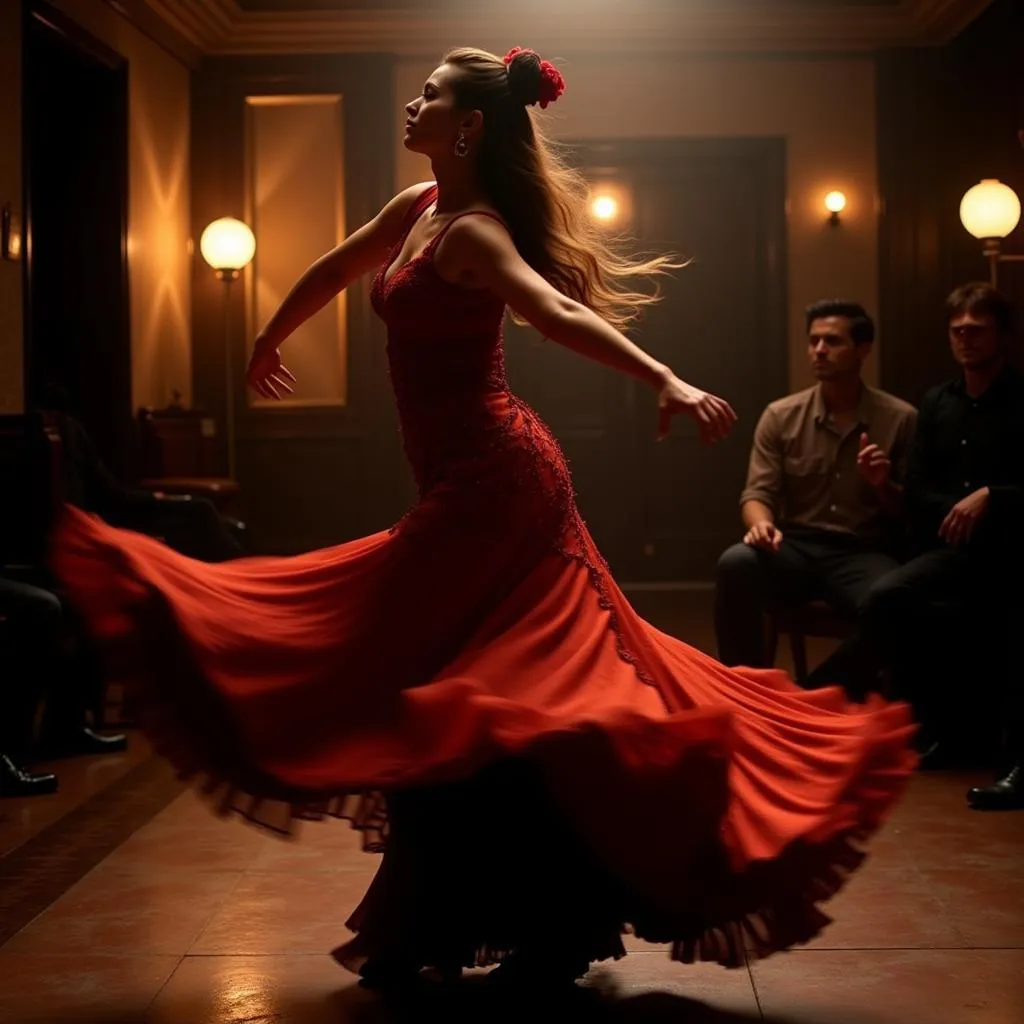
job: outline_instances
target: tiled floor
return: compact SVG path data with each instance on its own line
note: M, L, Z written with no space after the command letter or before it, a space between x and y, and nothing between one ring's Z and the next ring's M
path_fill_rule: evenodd
M0 948L0 1023L5 1024L380 1024L396 1020L495 1021L549 1016L558 1020L699 1024L1022 1024L1024 1017L1024 813L979 815L965 809L963 790L979 775L939 773L917 775L906 798L873 846L873 857L831 905L836 921L813 945L740 970L673 964L661 951L640 945L621 963L596 966L576 1000L560 1008L500 1002L473 978L456 993L401 1007L385 1007L326 955L346 934L343 923L371 876L377 859L360 852L356 835L341 822L310 824L297 842L282 841L238 822L217 820L188 792L173 801Z
M40 763L31 765L33 771L41 772L54 771L58 776L60 785L58 793L46 798L8 798L0 801L0 857L4 856L121 778L150 756L151 750L143 738L134 736L127 752L100 757Z
M55 1024L62 1021L163 1024L311 1024L390 1020L403 1014L383 1008L325 955L346 933L342 923L371 876L376 859L360 852L355 834L340 822L309 825L297 843L266 836L237 821L219 822L189 792L177 799L0 949L0 1019L7 1024ZM574 1008L573 1016L643 1022L693 1021L819 1024L1021 1024L1024 1011L1024 814L978 815L966 810L962 797L970 775L918 775L904 803L874 845L874 856L831 906L837 922L809 947L737 971L672 964L663 952L640 946L621 963L597 966L586 983L595 995ZM473 1018L493 1019L496 1011L471 980L455 1003L438 1005L458 1017L473 998Z

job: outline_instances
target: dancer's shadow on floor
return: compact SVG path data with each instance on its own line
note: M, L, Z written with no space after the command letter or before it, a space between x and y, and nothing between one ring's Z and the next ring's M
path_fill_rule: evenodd
M484 976L472 976L453 986L428 988L400 999L380 999L355 987L335 994L337 1015L328 1017L332 1024L421 1024L434 1020L443 1020L448 1024L526 1024L532 1019L539 1022L550 1020L571 1021L575 1024L795 1024L793 1017L763 1017L755 1006L747 1012L716 1008L696 999L669 992L645 989L638 992L622 987L610 976L597 974L587 985L557 996L544 997L501 989L489 984ZM799 1024L832 1024L826 1017L818 1020L802 1017Z
M200 1024L233 1024L242 1020L291 1024L430 1024L433 1020L451 1024L539 1024L549 1021L570 1021L574 1024L797 1024L796 1018L785 1016L762 1017L755 1006L743 1011L713 1007L699 1000L672 992L621 986L614 977L596 973L586 985L559 996L545 997L500 989L478 974L451 986L429 985L400 999L382 997L350 984L326 997L322 993L304 998L292 992L264 1007L259 1017L250 1016L248 1008L218 1006L214 1016L199 1013L187 998L180 1009L162 1002L159 1013L91 1010L60 1017L61 1024ZM10 1018L10 1024L56 1024L53 1016ZM833 1024L833 1015L813 1017L801 1015L798 1024ZM873 1024L872 1017L863 1017L856 1024Z
M179 1016L166 1004L156 1018L147 1012L127 1014L119 1010L85 1012L61 1017L61 1024L152 1024L157 1020L162 1024L233 1024L244 1019L289 1024L426 1024L443 1019L444 1024L527 1024L531 1021L570 1021L574 1024L797 1024L796 1018L775 1016L763 1017L753 1008L748 1013L716 1008L700 1001L673 993L652 991L629 994L610 985L583 988L567 996L554 998L498 993L471 980L452 990L428 993L400 1000L383 999L351 986L327 998L287 999L274 1005L272 1015L255 1018L231 1016ZM51 1015L10 1018L10 1024L56 1024ZM816 1018L801 1016L798 1024L832 1024L832 1016ZM873 1024L868 1017L857 1024Z

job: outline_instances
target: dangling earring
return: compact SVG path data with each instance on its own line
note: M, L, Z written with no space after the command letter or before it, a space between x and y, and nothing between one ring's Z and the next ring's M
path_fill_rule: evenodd
M467 156L469 149L464 132L460 131L454 148L454 152L456 156L463 158Z

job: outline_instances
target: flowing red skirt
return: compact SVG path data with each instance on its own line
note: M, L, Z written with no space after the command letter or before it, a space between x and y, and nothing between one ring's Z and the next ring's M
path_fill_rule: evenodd
M537 550L530 530L501 522L502 502L493 502L478 517L416 513L400 529L292 558L260 557L218 564L194 562L141 535L116 529L73 508L66 511L56 533L53 566L109 655L111 671L127 682L141 726L184 776L196 779L223 813L236 812L287 834L296 818L346 817L364 833L367 850L389 846L389 802L411 794L449 793L435 831L452 847L474 848L472 871L486 871L488 825L474 783L503 762L527 765L550 814L516 810L515 833L543 849L555 821L563 821L586 864L616 892L616 919L652 941L670 941L677 960L711 959L732 966L812 938L829 920L820 908L862 860L861 844L884 820L914 769L909 709L877 699L852 705L838 688L803 692L781 671L730 668L641 620L615 585L583 527L575 551ZM503 942L488 934L485 920L472 938L474 962L493 962ZM354 928L372 914L372 904L355 917Z

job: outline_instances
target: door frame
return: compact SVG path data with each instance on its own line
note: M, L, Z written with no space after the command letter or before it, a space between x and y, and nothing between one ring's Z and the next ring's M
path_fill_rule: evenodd
M118 192L118 232L120 240L118 287L120 294L111 318L117 337L116 350L118 354L115 383L119 392L127 394L127 408L122 410L124 443L118 452L103 452L115 473L127 473L131 470L132 386L132 350L129 270L127 246L129 215L129 129L128 59L94 36L73 19L45 0L23 0L22 35L22 207L24 211L23 299L23 384L26 410L34 410L40 406L42 399L35 376L36 356L33 329L33 223L31 109L32 95L29 88L31 52L30 35L41 28L79 53L111 71L116 77L116 108L114 115L119 127L116 139L111 140L110 147L116 149L112 163L116 168L116 185Z

